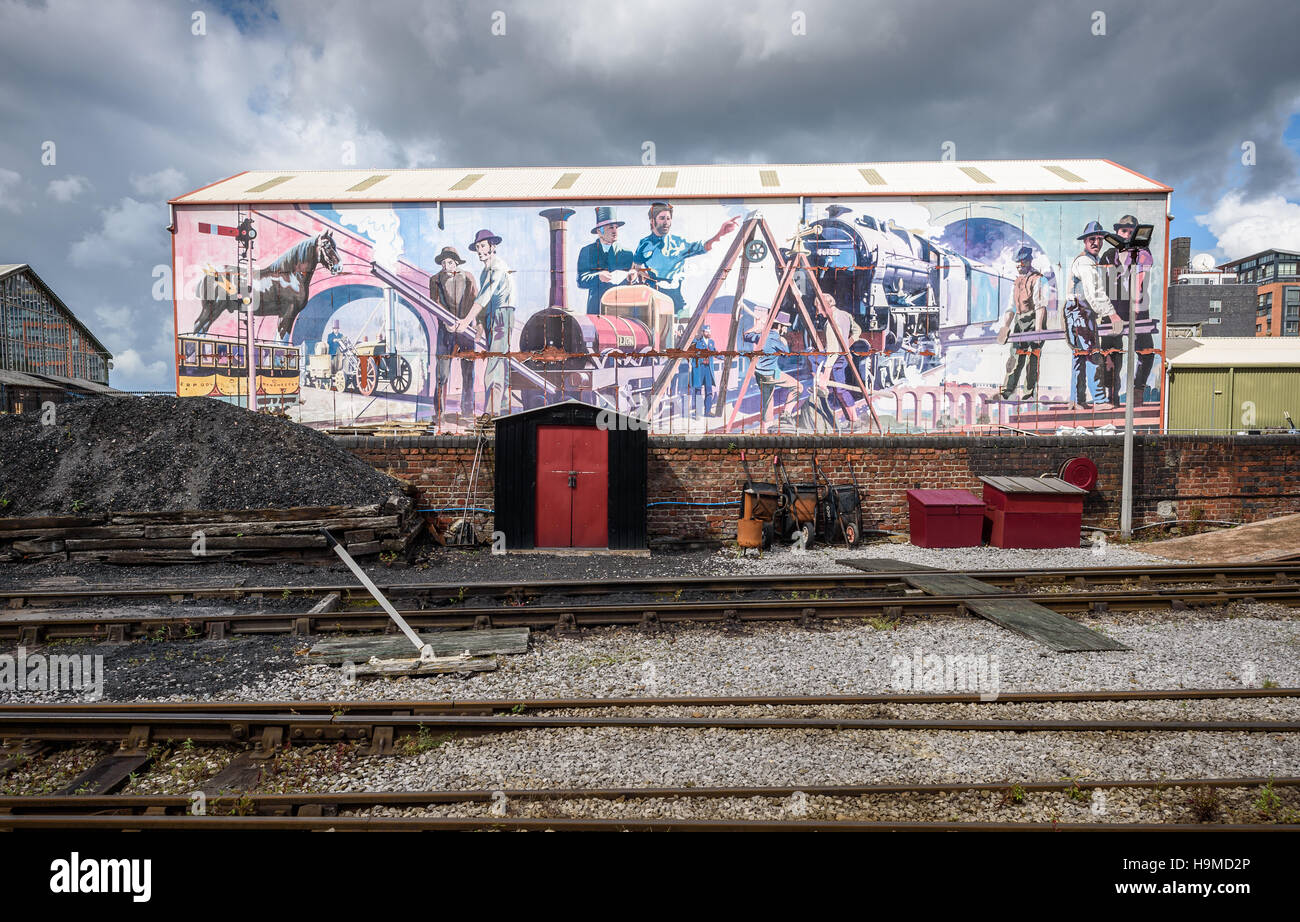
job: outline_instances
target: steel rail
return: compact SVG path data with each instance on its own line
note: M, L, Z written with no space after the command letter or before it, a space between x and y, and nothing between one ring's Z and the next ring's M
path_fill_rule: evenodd
M811 832L862 831L941 831L1144 832L1168 831L1241 832L1296 831L1300 826L1256 824L1213 824L913 822L834 820L694 820L583 818L509 818L236 816L150 815L142 816L13 816L0 816L0 829L161 830L181 829L287 831L677 831Z
M65 713L130 714L141 712L186 714L241 713L286 713L306 716L411 714L471 712L482 713L605 708L688 707L838 706L937 704L997 704L1240 699L1300 697L1300 687L1242 688L1002 692L992 699L976 693L932 693L833 695L696 696L479 699L385 699L337 700L106 702L35 704L0 704L0 718L9 713L61 714Z
M1234 587L1199 590L1133 590L1049 593L1004 592L942 596L919 594L852 598L642 602L635 603L420 609L402 610L401 615L416 628L525 627L535 628L646 625L683 622L732 623L767 621L797 621L964 614L970 600L1028 599L1059 613L1068 613L1218 606L1236 602L1269 602L1300 607L1300 583L1283 588ZM173 640L178 632L194 637L214 623L226 626L231 634L328 633L384 630L392 623L385 615L372 611L298 612L228 612L199 614L64 616L53 613L0 614L0 639L22 638L24 631L36 630L49 639L104 638L111 627L133 637L150 636L164 629Z
M151 739L186 739L195 742L247 742L269 730L284 733L289 740L303 743L370 740L378 727L390 728L395 737L429 731L482 733L522 730L593 729L667 729L880 731L1035 732L1243 732L1286 733L1300 731L1300 721L1276 720L883 719L795 717L675 717L542 716L507 714L467 714L381 715L345 714L320 715L242 711L185 714L146 711L112 713L66 712L56 714L10 710L0 715L0 739L54 742L108 742L140 737L143 729Z

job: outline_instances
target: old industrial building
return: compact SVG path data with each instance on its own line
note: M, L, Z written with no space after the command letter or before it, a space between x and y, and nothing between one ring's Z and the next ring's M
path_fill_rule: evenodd
M1256 334L1256 290L1254 285L1240 283L1234 274L1217 272L1181 272L1168 290L1167 312L1169 337L1250 337Z
M1300 253L1277 249L1272 249L1223 264L1220 268L1228 272L1236 273L1241 283L1253 286L1256 294L1256 319L1254 331L1256 336L1300 336Z
M47 400L58 401L72 395L114 392L108 385L112 356L104 346L27 264L0 265L0 412L24 412Z
M1258 432L1270 429L1295 431L1293 420L1300 417L1300 351L1294 343L1283 340L1264 341L1248 337L1192 341L1191 349L1169 356L1167 431L1176 434L1195 433Z

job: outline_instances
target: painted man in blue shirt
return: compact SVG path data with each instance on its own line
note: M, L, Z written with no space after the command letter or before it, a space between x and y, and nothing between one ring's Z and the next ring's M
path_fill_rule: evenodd
M798 390L800 386L796 379L780 368L779 355L790 351L783 335L793 321L789 313L781 312L776 315L759 355L755 360L754 376L759 388L761 400L761 425L764 429L769 421L769 410L775 389L779 387ZM746 342L757 344L760 332L756 329L745 333L743 338ZM784 413L789 398L781 405Z
M600 314L601 298L605 292L616 285L612 272L631 270L633 262L633 253L617 245L618 230L625 222L616 220L613 209L607 206L596 207L596 223L591 232L598 235L598 239L580 250L577 263L578 286L588 291L587 314Z
M686 303L680 289L685 259L708 252L721 238L735 231L739 224L739 218L732 218L722 224L718 232L706 242L691 242L670 233L673 217L673 205L662 202L654 202L649 209L651 232L639 242L634 254L633 274L669 297L675 305L675 316L680 320L687 315Z

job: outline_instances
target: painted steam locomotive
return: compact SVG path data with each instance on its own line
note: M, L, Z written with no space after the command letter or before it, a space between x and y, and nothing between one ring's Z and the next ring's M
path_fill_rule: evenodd
M569 397L623 412L636 407L653 382L652 352L662 344L664 311L671 322L672 302L645 286L628 286L606 292L600 315L574 314L567 310L565 255L565 233L572 210L556 208L541 213L550 223L550 307L532 314L520 332L519 351L533 354L523 363L554 389L549 397L542 387L525 383L520 396L526 409ZM655 324L658 338L645 320Z

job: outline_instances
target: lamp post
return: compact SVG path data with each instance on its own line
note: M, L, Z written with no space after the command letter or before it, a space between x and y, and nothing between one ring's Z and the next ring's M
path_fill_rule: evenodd
M1125 383L1126 397L1120 523L1120 536L1126 540L1132 537L1133 453L1134 441L1134 392L1136 353L1135 338L1135 317L1143 292L1134 290L1134 279L1138 261L1136 255L1128 260L1127 273L1128 308ZM1127 239L1108 234L1105 239L1116 248L1116 260L1125 251L1135 254L1149 245L1154 229L1154 225L1138 224Z

